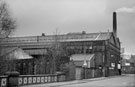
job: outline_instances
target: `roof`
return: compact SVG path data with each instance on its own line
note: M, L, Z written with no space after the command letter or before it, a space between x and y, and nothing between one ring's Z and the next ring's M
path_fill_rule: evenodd
M1 55L0 56L2 57L6 57L12 59L10 58L19 59L29 59L33 57L24 52L21 48L15 47L5 47L7 48L2 48L1 51Z
M40 36L36 36L22 37L12 37L4 39L1 39L2 42L0 43L26 43L41 42L51 42L55 40L56 39L57 39L62 42L75 41L94 41L101 40L105 40L109 39L112 33L113 32L100 32L98 33L85 33L87 34L79 33L68 34L58 35L52 35Z
M95 55L93 54L73 54L70 58L71 60L76 61L82 61L87 60L85 61L91 60L91 58Z
M91 60L94 56L94 54L75 54L70 57L71 59L72 60L73 60L75 65L78 66L82 66L80 67L85 66L89 66L87 62Z
M10 53L19 48L17 47L3 47L5 48L1 48L0 51L1 51L0 56L8 55Z
M38 55L36 54L40 55L43 55L47 53L47 50L45 49L28 49L23 51L31 55Z
M111 33L107 32L103 32L105 33L102 32L100 33L90 33L82 34L78 34L68 35L64 37L61 37L63 38L59 40L65 42L74 41L92 41L105 40L109 39L111 35Z
M131 61L131 63L135 63L135 55L131 55L130 63Z
M18 50L15 50L13 55L15 58L16 59L29 59L34 58L28 54L21 49L16 49Z

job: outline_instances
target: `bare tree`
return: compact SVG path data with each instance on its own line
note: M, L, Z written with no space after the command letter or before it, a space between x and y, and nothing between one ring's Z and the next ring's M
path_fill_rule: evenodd
M15 31L16 26L16 22L13 17L12 17L8 7L7 3L1 0L0 1L0 38L4 38L9 36L14 29Z
M60 46L59 48L60 44L59 39L57 33L57 29L56 32L53 38L53 40L51 46L48 50L48 54L50 63L50 74L54 74L56 71L56 59L59 59L57 58L60 53L59 49L60 51Z
M7 61L8 59L4 57L3 56L4 53L7 53L5 52L1 52L4 50L1 50L5 48L3 47L2 47L1 43L2 39L4 39L8 37L15 29L16 27L16 23L15 19L11 16L11 14L9 10L8 4L2 0L0 0L0 74L3 74L5 71L8 67L7 68L8 62ZM4 68L5 70L3 70Z
M53 40L51 46L48 50L48 54L47 52L49 58L50 64L50 73L52 74L56 73L56 70L57 72L59 67L60 69L60 67L63 62L61 59L63 58L61 57L68 56L68 54L65 48L64 43L63 45L61 41L60 43L60 37L62 36L58 35L57 30L56 31L56 32L54 36L53 35Z

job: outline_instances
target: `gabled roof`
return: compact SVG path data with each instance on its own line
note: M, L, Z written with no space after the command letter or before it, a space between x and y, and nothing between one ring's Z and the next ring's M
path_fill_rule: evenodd
M6 48L2 48L1 51L1 55L0 56L2 57L12 59L10 58L19 59L28 59L33 58L33 57L24 52L21 48L15 47L4 47Z
M70 59L73 60L75 65L78 66L82 67L85 66L89 66L91 65L87 64L89 60L89 63L91 59L94 58L94 54L75 54L71 56Z
M29 59L34 58L28 54L21 49L16 49L18 50L15 50L13 55L12 56L16 58L14 59Z

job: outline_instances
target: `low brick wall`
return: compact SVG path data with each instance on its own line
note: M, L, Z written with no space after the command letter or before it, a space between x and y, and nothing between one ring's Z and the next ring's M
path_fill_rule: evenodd
M29 85L40 84L50 83L57 82L65 81L65 75L63 74L56 74L52 75L48 74L50 75L21 75L18 77L13 77L9 76L11 77L5 76L1 76L0 79L0 87L10 87L8 86L12 85L12 87L17 87L15 86L21 87Z

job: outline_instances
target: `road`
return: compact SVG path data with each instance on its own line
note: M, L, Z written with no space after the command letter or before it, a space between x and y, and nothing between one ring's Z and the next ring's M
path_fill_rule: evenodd
M74 84L59 86L62 87L135 87L135 75L130 75L132 74L124 76L112 77L106 78L102 80L93 81L89 81L82 83ZM56 87L58 87L57 85Z

